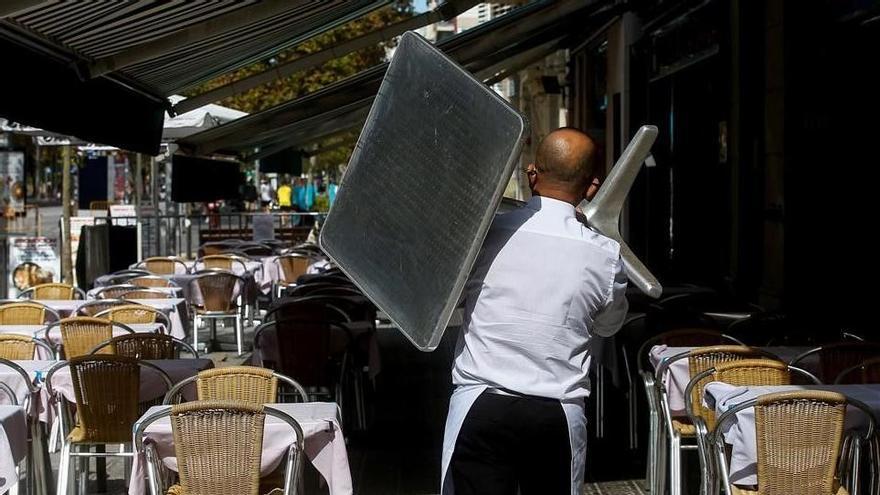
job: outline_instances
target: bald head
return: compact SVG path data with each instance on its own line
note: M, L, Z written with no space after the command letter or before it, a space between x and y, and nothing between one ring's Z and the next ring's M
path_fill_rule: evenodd
M586 134L579 130L572 128L560 128L547 135L538 146L535 163L537 170L542 176L542 180L549 182L561 189L572 191L583 191L595 174L594 166L597 153L597 147L594 141Z

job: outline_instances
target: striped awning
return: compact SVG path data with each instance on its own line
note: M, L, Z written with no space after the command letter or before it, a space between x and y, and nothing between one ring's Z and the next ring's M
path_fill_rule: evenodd
M158 151L163 109L170 108L166 97L271 55L390 3L390 0L211 0L119 1L3 0L0 4L0 51L6 66L17 73L0 81L0 91L16 98L0 101L0 116L38 127L152 155Z

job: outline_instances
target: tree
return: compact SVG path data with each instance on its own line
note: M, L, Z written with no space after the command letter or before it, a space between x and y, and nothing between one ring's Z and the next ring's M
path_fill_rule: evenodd
M331 60L321 65L263 85L222 100L220 104L251 113L257 112L303 96L385 61L388 50L396 46L396 40L391 40ZM235 81L247 76L270 69L273 65L283 63L324 49L413 16L412 0L399 0L394 3L279 53L275 56L219 77L184 93L186 95L194 95Z

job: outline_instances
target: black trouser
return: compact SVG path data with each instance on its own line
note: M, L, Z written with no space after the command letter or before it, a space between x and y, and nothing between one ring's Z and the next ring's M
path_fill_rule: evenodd
M469 411L459 433L451 463L451 472L456 495L516 495L518 487L521 495L571 495L571 450L567 422L560 401L526 396L508 396L484 392L475 402Z

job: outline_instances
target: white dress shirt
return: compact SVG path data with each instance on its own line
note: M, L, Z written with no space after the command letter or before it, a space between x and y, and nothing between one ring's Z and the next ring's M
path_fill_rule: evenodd
M456 386L485 385L524 394L564 400L589 396L590 345L593 335L610 336L620 328L627 312L626 277L617 242L592 231L577 218L574 206L559 200L535 196L523 208L495 217L465 289L465 318L457 345L453 370L453 382Z

